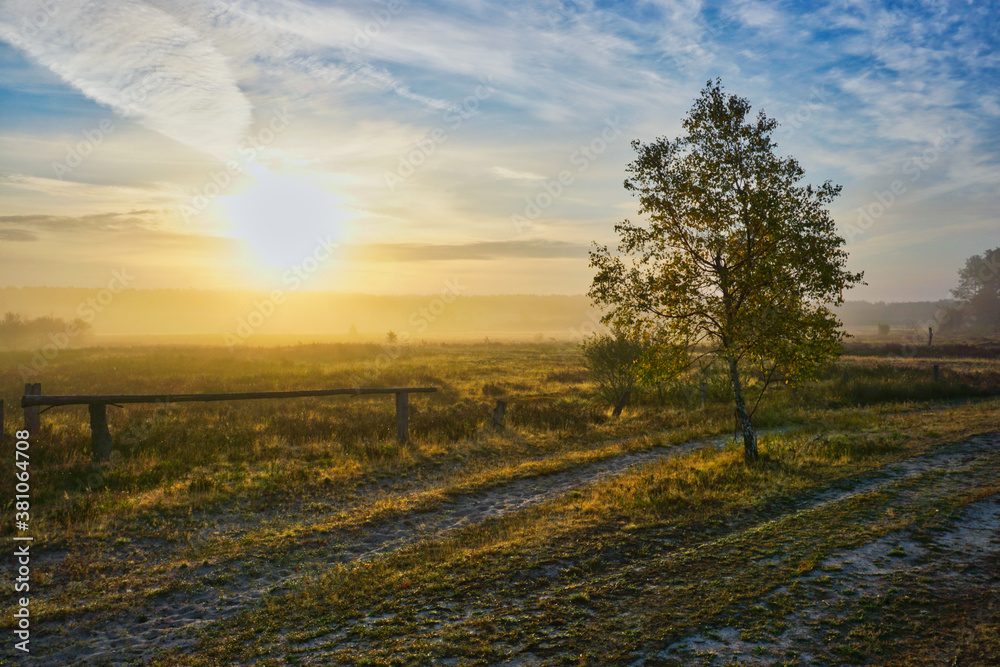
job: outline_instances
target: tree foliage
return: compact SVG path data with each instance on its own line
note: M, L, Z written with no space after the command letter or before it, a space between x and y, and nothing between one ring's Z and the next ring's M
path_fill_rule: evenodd
M610 403L614 404L625 390L632 391L640 381L640 363L648 347L619 329L609 334L597 334L583 341L581 346L588 369L597 386L597 393Z
M776 156L771 136L778 123L761 112L752 119L748 100L725 93L719 80L709 82L682 123L685 134L673 140L661 137L650 143L632 142L638 156L628 167L625 188L639 199L639 214L648 217L647 226L624 221L614 227L620 239L616 254L596 243L590 258L596 273L589 294L598 305L610 307L605 321L661 348L664 372L682 372L697 348L720 356L727 364L748 461L757 458L756 436L743 395L741 374L748 363L756 365L768 380L779 373L796 380L813 376L822 364L837 354L843 334L830 306L843 302L843 291L862 281L863 274L846 271L847 255L827 208L841 189L829 181L818 187L799 184L805 172L794 158Z
M29 318L13 312L6 312L0 321L0 346L11 348L28 348L52 343L60 348L72 344L76 345L88 341L93 332L92 325L79 318L69 321L51 316L44 316L36 318Z
M951 291L953 296L961 301L961 322L973 328L1000 331L1000 247L987 251L980 255L974 255L967 260L965 265L959 272L959 284Z

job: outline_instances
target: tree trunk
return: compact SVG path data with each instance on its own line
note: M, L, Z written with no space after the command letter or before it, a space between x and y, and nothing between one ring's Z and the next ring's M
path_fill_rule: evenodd
M731 380L735 399L737 418L744 438L744 455L746 463L754 463L758 458L758 451L755 431L749 415L743 395L739 372L735 359L730 359L729 363Z

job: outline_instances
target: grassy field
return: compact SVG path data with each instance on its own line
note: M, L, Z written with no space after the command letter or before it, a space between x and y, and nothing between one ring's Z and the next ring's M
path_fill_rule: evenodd
M411 396L410 444L395 444L392 397L350 397L108 408L116 451L110 464L90 464L87 414L83 406L50 410L31 452L33 563L33 653L39 664L491 664L809 664L994 664L1000 659L998 589L995 533L1000 465L996 434L1000 429L1000 345L986 341L942 343L927 351L867 339L853 343L816 383L770 389L755 418L763 431L761 464L748 469L732 439L733 417L723 377L709 377L708 405L700 409L696 376L641 393L617 420L595 394L577 347L566 343L438 343L395 348L345 344L243 349L176 347L63 350L38 379L46 393L183 393L367 386L437 386L439 393ZM0 353L4 402L16 406L26 352ZM510 401L506 430L489 428L489 412L498 397ZM0 479L8 516L13 511L14 479ZM7 443L15 428L8 408Z

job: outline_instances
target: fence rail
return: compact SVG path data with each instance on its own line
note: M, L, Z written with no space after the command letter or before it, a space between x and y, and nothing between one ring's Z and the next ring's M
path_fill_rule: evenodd
M24 395L21 400L22 407L104 404L200 402L264 399L274 399L344 395L395 394L404 393L428 393L437 391L436 387L419 387L417 388L371 388L257 392L228 393L184 394L116 395Z
M39 383L25 384L25 393L21 400L21 406L24 410L25 428L34 433L40 426L39 406L55 407L73 405L88 405L90 418L92 455L95 461L103 461L109 458L113 447L113 443L107 421L106 406L111 405L153 403L206 402L267 399L280 399L345 395L368 395L395 394L397 438L402 444L408 441L408 394L413 393L430 393L439 390L435 387L361 388L227 393L122 395L42 395Z

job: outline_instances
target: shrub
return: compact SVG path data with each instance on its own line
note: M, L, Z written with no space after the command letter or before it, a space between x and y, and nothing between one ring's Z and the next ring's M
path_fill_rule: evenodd
M0 321L0 346L8 348L28 348L60 339L66 344L78 345L89 340L94 331L92 325L78 318L72 321L65 320L51 316L45 316L31 319L12 312L7 312Z
M637 363L645 351L645 346L640 342L628 337L625 333L618 331L611 334L601 334L584 341L581 346L590 373L597 386L597 393L613 405L624 391L634 389L638 381L638 368Z

